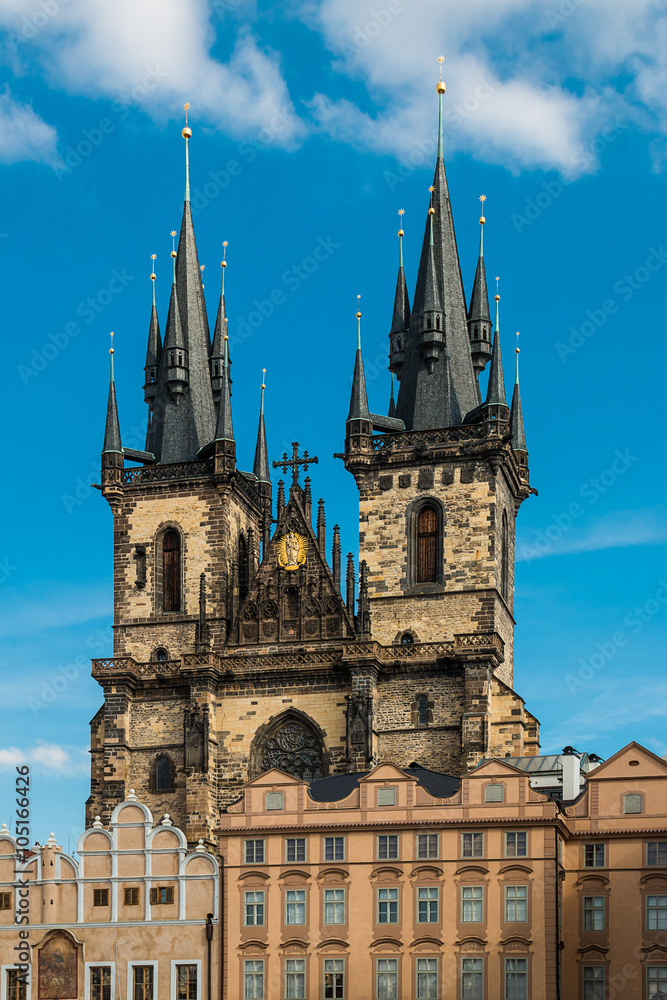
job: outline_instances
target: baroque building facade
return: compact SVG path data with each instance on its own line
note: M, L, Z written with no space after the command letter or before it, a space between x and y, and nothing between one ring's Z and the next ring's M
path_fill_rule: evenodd
M537 754L540 728L513 687L514 525L521 504L531 492L517 369L511 404L506 399L498 317L491 323L480 218L480 249L469 305L464 292L443 155L440 88L440 126L435 171L414 295L410 302L401 252L391 326L389 366L400 387L385 416L369 412L359 334L342 458L359 490L359 552L357 569L351 552L342 566L338 526L328 549L324 501L313 512L308 452L270 462L262 396L252 473L238 465L232 415L224 272L214 331L210 334L190 204L187 126L185 202L163 339L153 289L144 388L149 414L145 451L122 447L112 359L100 486L114 520L114 656L93 661L93 674L104 691L104 702L91 724L92 775L86 816L108 820L131 786L155 813L168 811L189 839L212 845L218 814L247 781L275 766L301 780L368 769L384 759L461 774L484 758ZM278 482L274 499L272 475L279 466L292 480ZM489 361L488 386L483 394L478 379Z

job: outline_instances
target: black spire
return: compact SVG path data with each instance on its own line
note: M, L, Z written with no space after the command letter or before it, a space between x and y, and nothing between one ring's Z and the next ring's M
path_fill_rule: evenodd
M188 142L192 131L187 127L182 131L186 142L186 183L183 216L175 265L175 280L170 303L171 326L168 320L161 360L159 381L155 399L150 449L159 463L193 461L201 448L212 442L215 432L215 411L209 364L210 337L190 204L188 163ZM170 336L172 346L181 346L180 354L166 351Z
M226 263L225 254L221 263L222 273L220 301L216 321L210 360L211 382L215 404L219 402L222 382L223 348L223 342L224 336L227 331L227 324L224 283ZM222 246L226 249L226 243Z
M497 293L495 297L496 303L496 321L493 344L493 349L489 374L489 378L485 406L499 406L507 408L502 362L499 328L499 303L500 297Z
M429 374L433 372L434 367L442 357L444 349L444 315L442 307L435 264L433 233L433 216L435 211L431 206L429 210L430 222L430 239L422 301L419 314L416 318L419 331L417 339L418 347L426 362ZM445 403L445 413L450 416L447 406L450 398L445 394L443 402ZM443 422L447 425L451 422L447 419Z
M400 379L403 365L405 346L410 326L410 306L403 264L403 238L404 232L402 228L398 231L399 239L399 266L397 278L391 329L389 334L390 342L389 370ZM404 210L400 210L401 217Z
M114 351L113 346L110 350L110 378L107 409L103 449L102 455L113 454L123 455L120 431L115 388L113 355Z
M480 240L478 260L468 313L468 329L470 341L473 366L477 377L482 372L491 354L491 340L490 336L491 324L485 268L483 242L483 231L485 219L483 213L480 219ZM485 200L485 195L480 196Z
M360 323L361 313L357 312L358 329L357 334L357 346L349 411L347 420L348 424L352 420L370 420L361 345Z
M229 360L228 337L224 334L223 341L223 363L221 383L221 391L214 442L225 441L234 442L231 405L231 389L229 373Z
M419 348L419 318L423 309L430 272L431 218L427 219L403 368L396 415L403 420L407 430L435 428L461 423L465 415L480 403L479 388L473 370L467 326L467 314L442 148L442 96L444 84L437 87L440 96L438 153L432 191L434 258L435 270L441 306L444 312L444 332L445 348L449 361L451 384L446 386L445 364L435 363L431 372Z
M528 453L526 443L520 391L519 380L519 347L515 348L516 358L516 368L515 381L510 414L510 424L512 448L517 454L521 465L524 456L527 463Z
M256 446L254 459L253 472L258 481L262 483L271 483L268 456L264 415L264 400L265 384L262 380L261 391L260 411ZM263 377L265 370L263 370Z
M145 368L145 382L144 386L145 400L151 409L156 394L159 375L159 367L162 349L162 344L155 298L155 286L156 276L154 270L151 274L152 290L152 305L148 337Z

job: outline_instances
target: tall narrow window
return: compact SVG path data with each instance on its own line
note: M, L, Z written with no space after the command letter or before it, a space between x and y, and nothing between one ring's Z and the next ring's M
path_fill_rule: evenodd
M180 534L174 530L170 530L165 533L163 540L163 611L168 612L177 612L181 610L181 553Z
M20 977L20 971L16 969L9 969L7 972L7 1000L26 1000L27 994L27 984L25 979Z
M239 535L238 552L239 591L239 603L243 603L248 593L249 585L249 563L247 543L244 534Z
M155 774L155 787L157 791L161 791L170 790L172 786L171 777L171 765L169 760L166 756L162 756L156 761Z
M417 704L418 725L425 726L428 722L428 700L426 696L419 696Z
M433 507L427 505L418 513L417 532L417 583L436 582L437 513Z
M508 544L508 524L506 512L503 511L501 531L501 565L500 569L501 575L501 593L503 598L507 600L509 592L509 567Z

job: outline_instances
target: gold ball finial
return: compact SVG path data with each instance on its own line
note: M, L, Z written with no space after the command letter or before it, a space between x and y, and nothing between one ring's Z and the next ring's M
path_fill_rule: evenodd
M172 258L176 258L177 256L177 252L174 250L173 249L170 253L170 255Z
M438 81L436 88L438 95L442 95L445 94L446 90L446 84L442 81Z
M187 140L191 138L192 136L192 130L188 127L184 127L182 130L182 137Z
M359 319L360 319L362 315L360 311L359 310L356 314L356 318Z
M498 294L496 294L494 298L496 302L500 300L500 295Z
M435 209L432 207L430 207L428 211L429 216L433 216L435 213Z
M403 229L399 229L398 234L398 235L401 239L404 235L404 231Z
M155 281L156 280L156 276L155 272L152 272L150 276L151 281Z
M515 349L515 353L518 354L520 353L520 348L516 347Z
M112 330L110 333L111 343L111 345L109 351L109 352L112 356L115 352L114 353L113 342L114 333Z
M482 214L479 219L479 223L482 225L484 225L486 220L484 216Z
M224 268L228 265L227 264L226 260L223 259L221 262L221 267Z

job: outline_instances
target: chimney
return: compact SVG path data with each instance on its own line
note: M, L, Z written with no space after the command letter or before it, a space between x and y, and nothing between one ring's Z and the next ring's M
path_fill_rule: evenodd
M562 769L562 799L565 801L570 801L576 798L580 793L581 780L580 775L580 759L575 749L570 746L566 746L563 750L559 758L559 763Z

